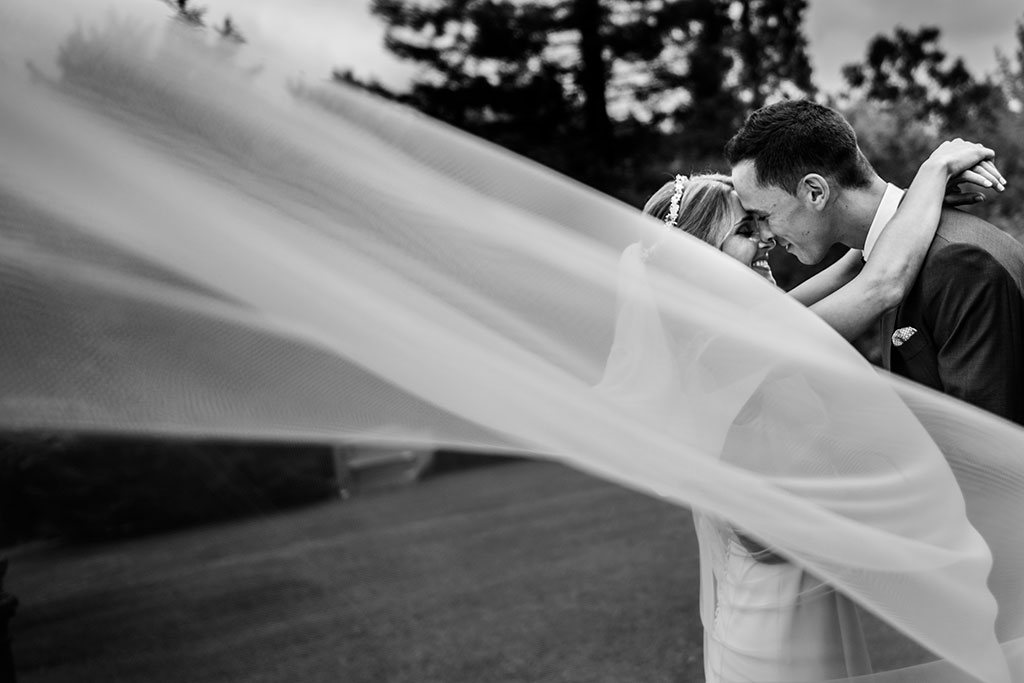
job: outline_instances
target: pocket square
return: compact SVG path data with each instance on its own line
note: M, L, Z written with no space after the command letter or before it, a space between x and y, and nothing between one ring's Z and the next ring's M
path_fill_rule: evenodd
M918 331L913 327L904 327L896 330L892 335L892 344L897 347L901 346L913 336Z

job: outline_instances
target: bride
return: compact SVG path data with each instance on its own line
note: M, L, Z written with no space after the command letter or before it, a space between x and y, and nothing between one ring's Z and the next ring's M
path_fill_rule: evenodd
M855 604L824 581L716 517L695 511L702 566L702 618L705 630L705 673L708 683L824 681L872 673L870 659ZM979 182L1000 188L1002 179L992 163L993 151L958 139L941 144L923 164L870 262L865 265L855 249L834 264L789 292L851 342L886 310L899 302L914 281L938 225L943 196L950 182ZM767 256L774 243L760 239L755 218L744 211L727 175L710 174L687 178L679 175L659 189L644 206L644 213L662 220L663 230L678 229L704 240L774 284ZM638 257L644 263L658 260L659 233L646 244L630 246L623 259ZM624 350L620 345L609 358L609 373L615 374ZM948 203L964 203L963 196L948 196Z

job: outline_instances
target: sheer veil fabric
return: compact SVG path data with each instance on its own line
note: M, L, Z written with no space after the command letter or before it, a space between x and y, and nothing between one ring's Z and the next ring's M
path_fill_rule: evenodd
M51 48L57 67L24 69L8 47L0 74L0 275L4 329L0 339L0 427L7 430L67 430L323 441L384 441L533 455L556 460L738 527L816 575L935 654L935 662L857 680L1024 682L1024 554L1019 531L1024 514L1024 430L961 403L877 372L822 322L739 263L568 179L394 104L334 85L307 85L252 68L256 53L205 48L173 27L144 35L140 23L99 20L98 30L64 35L30 6L3 9L3 33L60 35Z

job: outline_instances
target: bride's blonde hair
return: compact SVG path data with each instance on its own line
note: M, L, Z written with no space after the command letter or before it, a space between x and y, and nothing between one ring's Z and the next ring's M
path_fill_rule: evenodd
M676 227L720 249L732 227L732 215L728 198L734 187L729 176L716 173L709 173L690 177L683 185L683 192L679 205L679 213L675 223ZM672 196L675 190L675 180L670 180L652 195L643 208L643 213L664 220L668 213Z

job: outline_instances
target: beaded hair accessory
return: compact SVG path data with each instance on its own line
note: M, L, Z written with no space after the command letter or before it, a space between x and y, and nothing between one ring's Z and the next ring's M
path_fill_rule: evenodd
M688 180L687 176L676 174L674 181L674 190L670 200L669 209L667 214L664 220L665 224L671 227L677 227L681 200L685 184Z
M664 225L668 228L674 228L678 227L678 221L682 197L685 185L689 178L685 175L677 174L674 179L673 193L670 199L669 208L664 220ZM661 240L659 238L655 243L648 247L641 249L640 257L643 263L648 263Z

